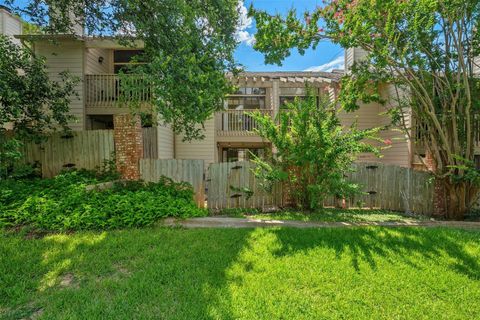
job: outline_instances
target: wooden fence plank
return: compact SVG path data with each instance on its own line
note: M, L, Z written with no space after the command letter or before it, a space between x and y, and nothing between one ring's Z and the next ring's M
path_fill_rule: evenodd
M40 162L42 170L42 175L45 179L53 177L62 171L69 164L73 165L77 168L82 168L92 170L103 165L103 161L111 159L114 151L113 130L93 130L87 131L73 132L72 137L65 137L60 133L56 133L52 135L44 142L40 144L30 143L26 143L24 147L24 157L23 161L26 163L31 163Z
M356 207L360 203L367 207L396 211L413 212L420 214L430 214L432 210L433 189L428 173L416 171L412 169L377 163L355 163L352 167L353 171L348 174L348 180L359 185L362 193L350 199L346 199L347 206ZM252 172L254 164L249 162L233 162L231 163L217 163L211 164L208 170L208 191L207 196L209 208L217 210L228 208L256 208L263 209L270 206L281 207L284 199L283 190L280 184L274 186L272 194L268 194L260 187L260 183L254 176ZM330 196L325 202L325 206L335 206L337 201ZM248 199L243 189L252 191L253 195Z
M140 159L140 170L142 179L149 182L156 182L163 176L167 177L177 182L187 182L191 184L195 193L195 200L199 207L203 207L205 202L204 170L204 165L203 160L176 160L154 159Z

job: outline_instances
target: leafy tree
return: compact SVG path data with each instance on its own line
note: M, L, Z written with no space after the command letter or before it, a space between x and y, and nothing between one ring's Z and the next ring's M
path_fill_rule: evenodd
M47 132L62 128L66 130L69 122L73 120L68 114L70 99L75 93L74 88L78 80L65 73L61 74L59 82L50 79L46 71L44 60L33 55L31 51L26 48L22 48L12 42L8 37L0 35L0 157L2 172L21 156L18 149L21 147L20 140L40 140Z
M425 146L427 153L433 157L436 167L433 174L445 185L447 218L460 219L478 195L480 181L478 173L473 167L475 138L479 134L478 128L480 101L479 97L480 91L478 79L474 76L475 68L479 68L480 42L480 3L476 0L411 0L407 1L387 0L335 0L299 18L293 10L285 17L271 16L261 11L251 10L257 21L256 49L265 53L267 62L278 63L290 54L290 49L297 46L300 52L311 46L315 46L323 39L329 39L345 48L361 48L368 53L363 62L357 63L343 80L340 100L347 111L357 110L359 102L375 101L388 104L388 108L393 124L400 126L417 144ZM387 85L392 86L395 94L386 101L382 100L379 90ZM416 130L410 123L418 124Z
M292 103L287 104L287 109L280 112L277 119L273 120L270 116L254 112L253 116L258 124L258 134L272 143L275 153L269 155L264 159L256 157L255 161L257 165L255 171L256 175L264 181L264 187L271 190L274 183L281 181L287 185L291 196L296 205L304 209L313 209L322 206L325 199L329 196L334 196L338 198L348 197L358 192L358 186L347 181L345 177L359 153L372 152L378 155L379 150L367 142L378 140L376 135L380 128L364 130L357 129L355 124L348 128L342 126L337 116L338 109L329 101L328 97L319 97L318 104L316 96L309 94L307 98L303 100L297 99Z
M16 12L28 17L32 23L41 26L44 33L72 33L74 23L83 24L88 35L108 35L117 37L124 44L131 44L135 40L143 41L145 48L145 54L143 58L148 64L134 71L146 78L150 86L153 108L165 122L172 124L175 131L184 132L187 139L202 137L201 125L216 111L223 107L223 99L232 89L230 84L224 76L225 71L236 71L233 52L237 44L237 25L239 21L240 0L98 0L89 1L81 0L35 0L29 1L7 0L6 4Z

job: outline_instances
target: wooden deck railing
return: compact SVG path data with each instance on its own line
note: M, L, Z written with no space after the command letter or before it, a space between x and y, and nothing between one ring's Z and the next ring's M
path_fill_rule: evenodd
M85 75L85 97L87 107L111 107L117 105L118 103L139 102L148 102L151 98L151 92L143 77L134 75L121 79L117 74L96 74L94 75Z
M273 116L272 110L266 109L257 109L255 110L227 110L220 112L216 113L216 124L217 132L221 135L254 135L255 131L258 127L258 123L249 113L255 112L259 112L265 115Z
M416 143L417 147L423 148L423 138L427 131L427 127L426 124L422 123L415 122L415 124L413 127L413 136L412 134L413 139ZM474 113L472 114L473 118L473 128L472 126L473 134L473 141L474 145L476 148L480 148L480 113Z

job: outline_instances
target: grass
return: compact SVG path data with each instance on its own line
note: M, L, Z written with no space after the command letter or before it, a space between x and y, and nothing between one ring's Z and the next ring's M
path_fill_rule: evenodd
M401 228L292 229L286 228L260 229L174 229L153 227L97 233L55 234L36 239L17 233L0 232L0 318L9 319L29 318L48 319L326 319L480 319L480 232L449 229Z
M221 212L220 215L231 217L260 219L265 220L292 220L303 221L326 222L410 222L428 219L422 216L407 216L400 213L383 210L353 209L346 209L326 208L313 212L304 212L292 209L269 213L262 213L254 209L228 209Z

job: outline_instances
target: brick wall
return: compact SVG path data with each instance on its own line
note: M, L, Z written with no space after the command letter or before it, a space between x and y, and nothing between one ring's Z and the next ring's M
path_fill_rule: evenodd
M114 136L116 160L117 169L121 174L123 179L130 180L136 180L140 179L139 161L143 156L143 142L141 120L139 116L134 116L130 114L119 114L114 116Z

